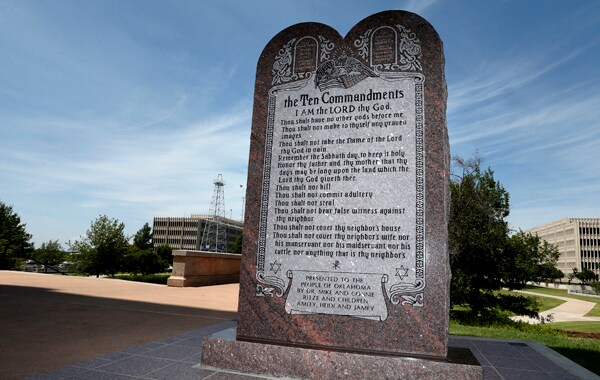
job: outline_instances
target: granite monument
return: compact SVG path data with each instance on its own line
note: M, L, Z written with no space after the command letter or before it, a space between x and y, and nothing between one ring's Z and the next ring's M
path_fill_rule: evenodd
M445 379L457 372L480 376L481 368L473 365L448 364L448 322L450 273L447 248L447 230L449 203L449 148L446 124L446 89L442 43L434 28L418 15L402 11L386 11L361 20L344 38L326 24L300 23L283 30L268 43L258 61L251 139L237 331L237 341L207 340L203 350L203 364L263 373L301 377L329 377L339 370L351 377L380 376L389 368L391 376L413 371L417 376L434 373ZM227 363L226 352L240 358L245 350L251 353L250 366ZM365 373L369 364L378 368L372 373Z

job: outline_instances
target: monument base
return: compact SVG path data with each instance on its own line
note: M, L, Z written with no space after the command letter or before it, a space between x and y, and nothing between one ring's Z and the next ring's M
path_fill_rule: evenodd
M261 375L307 379L433 379L483 379L483 369L469 349L449 348L448 361L439 361L408 357L380 356L311 349L215 338L205 338L203 343L201 360L202 368L228 370Z
M167 281L167 285L173 287L188 287L203 286L234 283L239 282L239 275L241 255L237 254L182 250L175 250L173 253L173 272Z

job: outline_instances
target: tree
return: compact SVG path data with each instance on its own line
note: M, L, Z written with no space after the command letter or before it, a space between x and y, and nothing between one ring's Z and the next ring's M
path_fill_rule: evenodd
M557 252L553 247L541 244L537 237L520 233L511 236L506 218L509 214L509 194L503 186L495 180L493 171L489 168L485 171L481 170L481 159L477 154L474 158L467 160L455 156L454 161L459 174L454 174L450 186L452 194L449 227L449 239L450 261L452 271L451 290L451 304L468 306L472 314L479 317L491 317L501 310L508 310L521 315L537 316L537 306L533 300L522 296L506 295L497 292L503 288L516 289L523 288L527 281L535 281L547 276L548 269L557 261Z
M235 253L240 254L242 253L243 241L243 233L240 233L237 237L234 243L231 245L230 249L230 253Z
M565 277L565 273L558 269L558 268L555 267L550 270L549 275L546 281L547 282L554 282L558 279L560 283L562 283L562 279Z
M501 288L500 268L508 230L508 225L504 218L508 216L509 194L494 178L491 169L481 172L480 167L481 160L478 156L473 159L466 161L458 157L453 158L455 163L461 172L450 182L451 194L451 203L449 229L449 245L452 274L451 287L451 302L455 305L468 305L474 313L478 315L497 305L499 301L493 292Z
M67 258L67 254L62 248L61 244L56 240L50 240L46 243L42 243L40 248L34 250L31 256L34 260L46 266L52 266L60 264Z
M71 250L75 253L74 257L78 263L78 268L81 272L99 277L99 275L104 274L113 275L121 269L127 249L128 241L124 234L124 230L125 226L116 219L110 219L106 215L102 215L95 219L91 224L85 235L80 240L70 244Z
M157 247L156 246L156 251L159 257L169 265L172 265L173 262L172 249L170 246L165 244L162 244Z
M0 202L0 269L13 269L19 266L23 259L28 257L34 247L31 241L32 236L25 231L26 224L22 223L17 213L13 212L12 207Z
M126 259L126 264L125 269L132 273L139 273L144 275L156 273L165 271L168 267L170 263L170 256L168 259L161 256L164 253L158 249L152 249L152 233L151 228L148 223L145 223L143 227L134 235L133 241L133 245L129 248Z
M145 275L163 272L168 268L169 262L162 259L156 250L150 249L141 250L134 245L130 247L126 257L126 264L125 269L129 272L136 274L139 273Z
M574 267L573 269L572 267L572 274L570 276L570 280L574 280L572 279L576 278L579 279L579 272L578 268ZM569 280L569 285L570 283L570 281Z
M557 273L556 264L560 255L557 247L545 241L541 241L539 237L534 235L519 232L513 235L508 239L508 243L503 256L505 260L503 267L504 272L503 277L504 286L513 289L523 289L528 281L538 282L551 281Z
M600 282L598 281L594 281L590 283L590 285L593 289L597 295L600 295Z
M133 241L133 245L142 250L144 250L152 248L152 233L151 228L148 223L145 223L143 227L134 235Z
M594 272L587 268L585 268L580 271L576 270L578 269L573 267L574 275L577 279L579 279L582 284L588 284L593 281L597 281L599 276L594 273Z

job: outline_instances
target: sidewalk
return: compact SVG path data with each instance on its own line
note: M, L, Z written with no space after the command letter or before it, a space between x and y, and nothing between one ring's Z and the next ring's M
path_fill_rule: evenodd
M238 289L238 284L195 288L170 288L163 286L104 279L84 278L0 271L0 379L63 379L183 379L232 380L263 379L268 377L204 369L199 366L203 338L222 330L234 335ZM485 379L599 379L595 375L539 343L451 336L450 346L470 348L483 366Z
M234 284L199 288L177 288L118 280L0 271L0 379L18 379L37 373L47 372L134 346L140 345L236 318L238 285Z
M558 299L565 301L564 303L554 308L539 313L540 316L547 317L552 314L552 321L556 322L583 321L588 322L600 322L600 317L586 317L585 315L595 307L596 303L576 299L568 297L557 296L526 291L517 291L517 292L529 295L540 296ZM539 323L539 320L523 316L519 316L512 319L524 321L530 323Z
M266 376L205 368L199 365L201 354L201 343L204 338L213 334L222 339L235 333L236 322L228 321L120 351L82 362L48 373L37 374L28 379L146 379L165 380L169 379L188 380L235 380L282 379ZM599 379L597 376L537 342L450 336L450 347L462 347L470 349L483 367L485 380L537 380L558 379L565 380L588 379ZM340 379L354 379L351 374L340 373Z

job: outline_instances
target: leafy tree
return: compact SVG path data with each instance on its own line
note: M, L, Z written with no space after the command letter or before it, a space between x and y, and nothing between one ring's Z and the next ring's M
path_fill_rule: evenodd
M106 215L102 215L95 219L91 224L85 235L80 240L70 244L72 250L75 254L74 258L78 261L78 268L81 272L99 277L99 275L104 274L112 275L121 269L127 249L128 241L124 234L124 230L125 226L116 219L110 219Z
M593 281L597 281L599 276L594 273L594 272L587 268L585 268L580 271L577 270L577 268L573 268L574 274L575 277L580 280L582 284L587 284Z
M594 281L590 283L590 286L594 289L595 293L600 295L600 282L598 281Z
M156 252L161 259L169 265L172 265L173 262L172 249L171 247L165 244L162 244L157 247L156 248Z
M25 231L26 224L22 223L17 213L13 212L12 207L0 202L0 269L12 269L18 267L22 260L28 256L32 251L34 247L31 241L32 236Z
M136 274L141 274L145 275L163 272L168 268L170 262L164 261L154 249L146 249L144 250L140 249L134 245L135 246L130 247L126 257L126 264L125 269L129 272Z
M451 302L456 305L468 305L477 316L498 305L499 300L493 292L501 288L501 275L498 269L502 267L502 253L506 244L506 237L508 233L508 225L504 218L508 216L509 194L494 178L492 170L480 171L480 157L466 161L456 156L453 161L462 173L454 174L455 179L450 182L451 194L451 203L449 229L449 245L452 274L451 287Z
M562 283L562 279L565 277L565 273L555 267L554 267L549 271L548 276L545 282L553 282L557 280Z
M162 246L155 249L152 248L152 233L151 228L147 222L134 236L133 244L129 249L126 258L125 270L135 274L141 274L145 275L162 272L166 270L172 262L171 253L171 249L167 246Z
M151 228L148 223L145 223L143 227L134 235L133 240L133 245L142 250L144 250L152 248L152 233Z
M56 240L50 240L46 243L42 243L41 247L34 250L31 256L34 260L46 266L52 266L60 264L67 259L67 253L63 249L60 243Z
M572 268L572 274L570 276L570 280L571 280L575 279L575 278L579 279L579 272L578 268ZM569 280L569 285L570 283L570 281Z
M243 241L243 233L240 233L237 237L234 243L231 245L230 249L230 253L235 253L240 254L242 253Z
M505 295L498 292L501 288L522 289L527 281L535 281L548 276L549 268L553 266L558 256L554 247L540 243L539 238L521 233L510 236L510 232L506 218L509 214L509 194L495 178L491 169L481 170L481 158L477 155L468 161L456 156L454 162L459 173L454 175L450 185L452 195L449 228L449 239L450 261L452 271L451 290L451 304L468 306L474 316L488 318L495 316L499 310L507 310L522 315L537 316L537 306L533 300L522 296Z
M543 282L553 278L556 274L556 263L560 255L557 247L545 241L541 241L540 237L533 235L520 232L513 235L508 239L508 243L503 256L505 260L503 267L504 272L503 277L504 286L513 289L523 289L528 281L539 282Z

